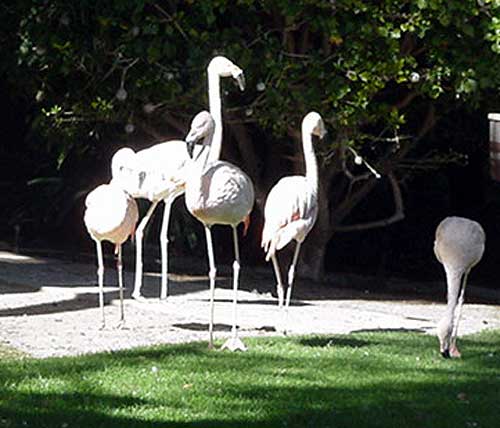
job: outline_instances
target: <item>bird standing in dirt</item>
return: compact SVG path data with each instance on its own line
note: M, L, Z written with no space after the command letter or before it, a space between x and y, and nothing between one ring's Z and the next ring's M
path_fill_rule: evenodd
M134 288L131 296L138 301L143 299L141 292L143 277L143 241L144 231L159 203L164 201L164 209L162 225L160 236L161 258L161 282L160 299L166 299L168 294L168 230L171 207L176 198L184 192L183 168L189 159L184 140L174 140L157 144L149 148L136 152L129 148L122 148L115 153L114 158L119 166L114 168L113 179L118 182L128 182L129 186L123 186L132 197L148 199L152 203L140 222L135 233L136 243L136 263Z
M133 188L125 188L134 198L145 198L151 201L150 207L138 226L136 233L136 261L135 282L132 297L140 301L143 274L142 247L144 230L159 203L163 201L165 206L160 236L162 267L160 299L166 299L168 294L168 229L171 207L176 198L184 193L186 163L190 160L186 150L186 142L179 140L174 140L161 143L135 153L131 148L123 148L114 155L120 160L120 164L113 174L113 178L126 180L130 183L130 176L136 176L137 180L132 180ZM210 110L216 121L216 135L222 136L222 120L220 86L220 77L234 77L242 91L244 87L244 76L242 70L228 59L222 56L218 56L213 58L207 68ZM199 154L201 147L194 147L195 157Z
M210 113L203 111L193 119L189 133L186 138L190 153L195 142L203 139L205 145L210 146L210 151L204 162L194 163L186 182L186 205L191 214L204 224L207 243L207 249L209 261L210 299L209 347L213 346L214 295L215 291L216 270L211 231L213 224L228 225L232 227L235 258L233 265L233 321L231 338L226 341L223 347L232 351L239 350L245 351L247 346L238 338L237 323L237 296L239 280L240 262L237 227L242 221L248 226L248 219L254 203L254 189L251 179L240 169L231 163L218 160L221 146L221 138L214 139L215 122Z
M133 236L138 218L138 209L135 200L113 181L109 184L101 185L89 193L85 202L86 208L84 216L84 222L89 234L96 243L98 266L99 298L102 320L102 328L105 324L103 286L104 278L104 268L102 248L102 241L108 241L115 244L115 253L117 257L117 266L120 301L120 323L124 323L123 290L122 261L122 244L127 240L129 236Z
M447 217L437 226L434 245L434 251L437 258L443 265L445 270L447 283L447 305L445 315L437 325L437 333L440 345L440 352L445 358L461 356L456 344L457 335L467 278L470 271L481 259L485 249L485 232L479 223L462 217Z
M288 274L288 286L286 295L284 320L282 330L286 334L288 311L297 263L301 245L312 228L317 218L318 206L318 172L317 163L312 142L313 135L323 138L326 133L324 123L320 115L315 112L309 112L302 121L302 141L306 171L305 176L300 175L283 177L271 190L267 198L264 211L265 221L262 236L262 246L266 254L266 261L272 260L276 277L279 309L283 309L284 289L276 252L284 247L293 240L297 242Z

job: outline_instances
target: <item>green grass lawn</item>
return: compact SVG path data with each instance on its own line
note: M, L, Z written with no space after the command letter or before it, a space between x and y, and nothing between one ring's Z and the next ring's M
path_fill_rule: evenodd
M81 357L40 360L5 356L0 361L0 427L117 428L200 427L248 427L252 428L275 427L438 427L491 428L499 426L500 414L500 330L459 339L463 357L459 360L445 360L438 353L437 338L413 333L394 332L270 339L246 339L250 349L247 353L208 351L205 343L166 346Z

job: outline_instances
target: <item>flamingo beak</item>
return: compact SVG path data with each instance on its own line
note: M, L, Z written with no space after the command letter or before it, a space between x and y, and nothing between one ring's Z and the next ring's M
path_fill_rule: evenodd
M186 138L186 140L187 150L190 158L193 158L194 146L195 146L196 140L192 138L189 138L189 134Z
M191 158L193 158L194 148L196 143L202 138L196 130L191 130L187 136L186 135L185 141L187 146L187 150L190 157Z
M245 89L246 83L243 71L241 71L237 76L236 74L235 78L241 91L244 91Z
M441 351L441 356L442 354L443 358L451 358L450 352L449 349L446 349Z
M139 171L139 189L143 187L142 186L146 178L146 173L145 171L141 171L140 173Z

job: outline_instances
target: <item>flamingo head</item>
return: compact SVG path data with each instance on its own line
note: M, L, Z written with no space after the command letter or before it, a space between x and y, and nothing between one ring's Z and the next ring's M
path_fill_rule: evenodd
M325 125L323 120L320 114L314 111L307 114L304 118L302 123L302 127L305 132L323 139L327 133Z
M212 137L214 132L215 126L215 122L211 114L207 111L201 111L192 120L189 132L185 139L187 145L187 149L190 156L192 159L195 144L202 139L206 141Z
M208 67L208 73L214 73L221 77L233 77L236 81L241 91L245 90L245 79L244 75L243 70L227 58L223 56L215 56L211 61Z
M449 358L453 356L453 350L457 348L452 342L452 334L453 328L452 324L449 319L445 317L438 323L437 328L437 334L439 341L440 347L440 351L441 355L445 358Z
M113 155L111 163L112 175L112 182L120 187L128 193L133 194L137 186L137 175L135 172L136 161L135 157L135 153L131 148L125 147L120 149Z

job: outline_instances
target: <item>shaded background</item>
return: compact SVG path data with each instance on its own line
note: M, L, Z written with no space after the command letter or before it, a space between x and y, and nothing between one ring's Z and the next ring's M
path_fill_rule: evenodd
M138 150L158 142L183 136L192 115L206 106L205 68L212 55L223 54L235 60L245 71L249 88L242 94L226 81L223 86L225 138L222 157L242 167L254 180L257 196L249 235L242 240L242 255L247 265L264 265L260 242L264 196L282 175L303 172L299 133L301 117L309 110L321 111L332 139L317 146L318 158L332 163L319 162L322 194L319 219L301 252L302 274L353 272L378 276L381 288L386 276L403 276L420 280L442 280L443 273L431 250L436 226L447 215L461 215L481 222L487 233L487 252L472 277L482 284L496 289L499 255L500 187L489 178L487 113L500 110L500 5L495 2L417 1L360 2L356 0L323 1L201 1L111 0L107 2L23 1L0 5L0 37L5 53L0 60L0 193L0 240L23 250L62 251L61 255L93 254L93 245L82 225L84 195L110 178L110 157L124 144ZM193 259L192 268L205 267L205 245L200 225L187 214L182 197L174 205L170 231L172 262ZM351 204L346 171L367 172L355 165L350 149L355 149L380 170L383 177L360 203ZM380 229L343 233L334 232L340 227L390 217L394 207L388 176L399 182L405 207L403 220ZM149 268L157 268L160 209L146 233ZM220 228L215 237L218 261L226 263L232 259L229 231ZM407 146L390 147L388 140L397 134L409 136ZM358 194L376 180L358 181ZM127 99L118 101L118 88L127 88ZM126 125L134 125L134 132L125 132ZM140 202L142 213L148 202Z
M478 111L473 114L458 110L442 121L429 136L429 145L444 140L468 155L468 161L462 165L452 165L436 170L417 173L402 185L406 219L387 227L365 231L340 233L334 236L328 246L325 267L327 273L348 272L375 275L380 279L377 286L383 286L383 278L394 276L426 281L442 280L443 272L433 253L434 231L440 221L448 215L464 216L480 222L487 234L487 249L483 259L473 272L473 279L479 285L499 289L498 277L500 257L500 184L491 179L489 173L488 123L486 111ZM2 84L1 103L1 116L4 122L1 128L1 186L3 210L0 225L0 240L13 246L17 245L30 251L60 250L67 256L76 257L83 252L92 253L94 249L82 222L86 189L109 180L109 162L92 163L79 159L68 163L68 168L78 168L79 181L64 184L69 199L61 213L59 202L54 202L54 212L47 208L53 205L49 196L32 189L27 184L32 178L33 165L44 161L37 152L33 154L30 130L26 119L30 113L24 105L13 103ZM172 215L170 247L174 265L176 257L195 256L204 267L205 242L195 242L193 252L190 247L190 235L192 229L201 231L201 227L188 215L182 196L175 203ZM352 213L352 221L361 221L386 214L392 210L388 186L382 184ZM23 201L35 211L39 208L61 218L39 225L29 220L13 221L5 216L7 204L20 204L25 197L34 198ZM255 213L249 237L244 238L243 255L248 265L264 265L263 254L258 247L260 219ZM161 207L151 222L146 237L150 259L145 261L149 267L155 269L159 248L157 242L161 221ZM215 237L218 261L231 263L231 242L229 233L220 227ZM102 158L109 160L120 143L108 146ZM140 204L143 213L149 203L143 200Z

